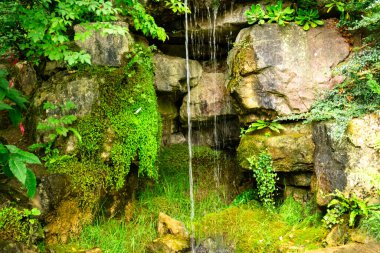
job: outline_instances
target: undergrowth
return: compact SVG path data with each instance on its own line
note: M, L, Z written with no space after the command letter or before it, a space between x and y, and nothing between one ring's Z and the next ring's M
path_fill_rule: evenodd
M198 243L208 237L213 238L220 243L226 244L226 246L235 248L237 252L275 252L282 248L294 246L302 248L315 248L320 247L326 231L318 222L319 217L312 216L297 202L287 199L282 206L270 213L255 200L247 200L245 204L240 204L233 200L232 195L236 197L237 193L231 194L231 189L227 187L227 178L221 178L217 188L214 176L215 164L219 163L223 171L227 173L227 166L233 166L224 153L205 147L194 147L193 157L195 208L195 235ZM159 171L159 178L156 184L147 183L145 189L139 193L135 202L128 206L130 216L126 215L125 220L110 220L100 219L91 226L85 227L79 239L70 243L66 248L70 248L70 252L97 247L101 248L104 253L139 252L145 252L145 247L157 237L157 221L159 212L163 212L174 218L184 222L186 227L190 229L190 210L188 168L188 151L186 145L175 145L162 150L158 159ZM56 252L68 252L63 249Z

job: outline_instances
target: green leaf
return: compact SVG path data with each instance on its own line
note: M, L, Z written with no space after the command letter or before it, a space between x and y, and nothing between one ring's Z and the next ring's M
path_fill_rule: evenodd
M14 176L12 172L9 167L9 164L5 164L7 165L3 166L3 170L4 174L8 177L12 177Z
M12 110L13 108L11 106L0 101L0 110Z
M24 185L25 185L27 169L24 163L13 159L10 156L9 163L9 168L10 170L17 179Z
M307 23L303 26L303 30L308 31L310 28L309 23Z
M60 126L59 126L56 128L56 132L58 135L66 137L68 132L68 129L64 127Z
M82 144L82 138L78 131L76 129L72 128L68 128L68 130L70 130L78 140L80 144L81 142Z
M31 153L24 151L20 149L15 146L11 145L6 145L7 148L10 152L13 159L18 161L30 164L41 164L41 163L38 157L35 155Z
M11 121L14 126L16 126L21 122L22 116L21 111L15 108L12 108L14 109L8 111L8 114Z
M27 169L26 174L25 186L27 190L27 194L29 198L33 198L36 192L36 187L37 183L36 181L36 177L33 171L29 169Z

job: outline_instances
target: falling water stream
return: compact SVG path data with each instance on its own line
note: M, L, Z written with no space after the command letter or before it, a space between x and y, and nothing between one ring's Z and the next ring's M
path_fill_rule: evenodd
M191 251L194 253L195 251L194 230L194 195L193 182L192 159L192 143L191 139L192 135L191 114L190 104L191 100L190 73L189 63L188 28L188 15L185 11L185 39L186 61L186 79L188 96L187 103L188 128L188 140L189 162L189 174L190 196L190 201L191 205L190 216L190 220L191 226L190 231L191 245ZM188 7L188 2L189 1L185 0L185 6Z

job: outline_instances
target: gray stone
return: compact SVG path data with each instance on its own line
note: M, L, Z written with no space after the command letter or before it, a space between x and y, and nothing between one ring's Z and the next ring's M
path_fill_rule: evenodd
M345 137L340 140L336 140L331 137L333 130L336 125L332 122L324 122L313 125L313 139L316 145L315 156L315 182L313 189L317 195L317 204L326 206L331 198L324 196L337 189L346 194L354 194L360 198L376 198L376 192L380 187L380 153L374 148L380 129L380 117L378 113L373 113L360 118L354 119L349 122Z
M309 110L312 103L316 100L318 93L331 88L332 68L344 60L349 55L349 45L336 29L329 25L312 29L306 32L296 24L292 23L283 27L273 24L256 25L241 30L236 40L236 45L230 52L228 57L229 73L230 78L228 86L236 100L239 117L251 114L259 115L263 114L272 117L279 115L286 115L305 112Z
M215 122L195 122L192 126L192 141L193 145L206 146L217 148L235 147L235 146L239 141L240 126L237 118L233 118L229 119L220 119Z
M245 135L241 138L240 143L237 149L237 155L239 163L244 169L249 169L249 165L247 158L258 155L265 150L272 156L274 170L278 172L307 172L313 170L313 162L314 144L312 140L312 131L311 126L300 123L293 123L291 124L284 124L285 129L278 133L265 129L260 131L256 131L250 134Z
M99 85L105 82L104 78L102 78L79 76L75 74L71 74L64 72L60 72L54 76L48 81L43 83L33 101L33 106L36 108L41 108L44 102L48 101L54 104L63 104L69 101L73 102L76 106L76 110L71 113L77 116L83 116L88 114L91 112L94 105L100 101L98 100L99 94ZM50 110L47 111L47 116L51 116L58 112Z
M119 66L122 64L123 56L126 52L129 52L134 41L132 37L128 31L128 25L123 22L118 22L114 24L124 28L125 34L110 34L106 33L104 29L97 30L93 31L91 35L83 41L78 40L74 42L82 49L91 55L91 61L93 65L110 66ZM74 26L75 33L84 33L88 30L82 24Z
M162 92L167 92L174 93L178 92L183 94L187 92L186 73L186 60L183 58L170 56L162 54L156 54L153 59L155 70L155 86L157 91ZM190 79L190 84L192 88L197 85L203 71L202 67L199 62L190 59L189 63Z
M217 117L224 116L231 116L236 115L231 103L231 98L228 93L224 85L225 83L225 77L223 73L204 73L201 78L197 86L191 89L190 95L191 95L190 101L191 119L193 121L204 121L213 120ZM180 109L180 117L182 122L187 122L188 119L187 108L188 95L187 94L183 100L182 105Z

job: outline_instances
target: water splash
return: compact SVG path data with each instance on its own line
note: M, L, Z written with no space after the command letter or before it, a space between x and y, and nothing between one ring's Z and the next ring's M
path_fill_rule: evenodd
M191 137L192 139L191 111L190 107L191 97L190 77L189 56L189 49L188 43L189 45L188 26L188 14L189 13L185 12L185 40L186 62L186 79L188 95L187 104L188 128L188 140L189 162L189 174L190 196L190 224L191 222L190 235L191 249L192 253L195 253L194 228L194 215L195 211L194 204L194 192L193 181L192 158L192 144ZM185 6L188 7L188 2L189 1L185 0Z

